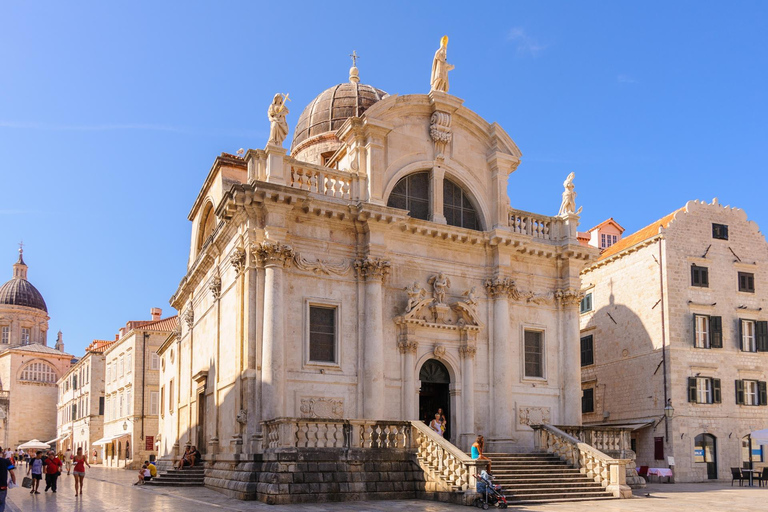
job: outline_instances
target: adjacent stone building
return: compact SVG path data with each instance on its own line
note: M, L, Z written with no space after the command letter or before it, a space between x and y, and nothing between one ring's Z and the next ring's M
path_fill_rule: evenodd
M271 141L264 150L249 150L242 156L223 154L216 159L191 209L192 235L187 272L170 302L181 315L179 336L168 340L160 349L162 360L160 457L175 458L186 444L195 444L216 467L229 470L264 450L263 422L282 417L402 420L429 419L441 407L449 420L446 437L466 451L479 433L485 434L489 450L527 451L535 445L530 423L581 424L578 351L580 271L599 251L579 244L570 176L558 217L511 209L507 193L508 177L520 164L521 152L499 124L487 122L447 92L447 80L428 94L391 95L361 82L354 66L347 81L323 91L298 118L290 157L280 144L288 131L279 94L270 108ZM226 472L217 474L215 485L227 488ZM558 202L553 190L553 211Z
M130 321L121 329L116 341L104 351L105 365L105 396L103 437L92 444L101 448L98 455L107 466L138 468L143 461L156 457L156 441L160 403L159 382L160 359L156 352L160 346L177 327L177 316L161 319L162 309L151 308L152 321Z
M715 199L711 204L695 201L613 244L582 272L583 299L581 321L582 408L584 424L632 425L637 429L633 437L638 466L665 467L673 463L676 482L731 478L730 468L749 464L748 433L768 426L768 401L765 394L768 372L768 246L763 235L742 209L721 206ZM754 445L753 460L756 469L765 465L768 454Z
M46 346L49 318L46 304L41 294L27 279L28 268L23 259L23 253L20 248L18 260L13 266L13 278L0 287L0 443L4 447L15 447L34 438L44 442L56 439L56 407L57 397L56 382L70 368L72 356L65 353L61 332L54 348Z
M100 450L93 450L94 443L103 437L103 425L105 402L105 360L104 351L116 341L95 340L86 348L85 355L57 382L59 401L58 399L57 435L58 449L62 452L69 448L74 454L79 447L87 454L91 463L101 463Z

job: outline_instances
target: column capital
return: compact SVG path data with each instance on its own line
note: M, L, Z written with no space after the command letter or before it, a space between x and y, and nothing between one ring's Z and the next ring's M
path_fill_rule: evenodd
M485 281L484 285L489 296L494 299L508 297L511 290L515 288L514 280L497 276Z
M466 344L459 347L459 352L461 357L470 359L474 358L477 351L476 345L472 344Z
M391 262L378 258L374 259L366 258L367 259L356 260L354 266L359 277L364 279L367 281L378 281L383 282L390 271L391 267Z
M412 340L407 339L407 337L402 337L397 343L398 348L401 354L408 354L406 353L414 354L417 352L418 346L418 341Z
M290 260L294 257L294 251L291 246L278 242L267 240L261 242L252 246L252 252L254 252L263 266L267 267L276 266L283 267L287 265Z
M561 306L566 307L571 307L578 306L584 296L582 291L575 289L570 288L566 289L560 289L555 291L554 295L555 299Z
M234 250L230 256L230 262L234 269L238 276L244 269L246 264L246 253L244 249L238 247Z

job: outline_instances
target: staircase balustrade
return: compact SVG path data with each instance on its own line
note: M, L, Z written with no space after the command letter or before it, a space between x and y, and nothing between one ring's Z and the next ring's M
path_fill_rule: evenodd
M532 425L536 449L555 454L600 484L617 498L628 498L632 497L632 491L626 483L626 467L630 460L612 458L601 451L551 425Z
M415 442L417 455L420 465L430 478L431 483L437 484L437 490L448 491L462 490L460 491L474 490L476 485L476 475L487 465L486 461L473 459L434 431L421 421L412 421L413 435Z

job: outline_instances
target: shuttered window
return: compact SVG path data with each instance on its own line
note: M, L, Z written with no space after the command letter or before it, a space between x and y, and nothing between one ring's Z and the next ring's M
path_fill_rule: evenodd
M594 388L582 389L582 413L586 414L594 412Z
M709 287L708 276L708 268L695 265L692 265L691 270L691 285L695 287Z
M723 224L712 223L712 237L716 239L728 240L728 226Z
M585 313L593 310L593 301L592 292L585 294L580 303L580 313Z
M159 392L153 390L150 394L150 400L149 415L158 415L159 411Z
M756 322L752 320L740 319L739 322L739 332L741 343L741 350L747 352L757 352L756 333Z
M752 273L742 272L738 272L738 288L740 292L755 293L754 274Z
M765 381L746 380L736 380L735 383L736 405L760 406L764 406L768 405L768 395L766 383Z
M720 379L705 377L688 377L688 400L690 403L707 404L714 404L721 403L722 399L721 387L721 383Z
M587 336L581 337L580 344L581 342L581 366L586 366L594 364L594 353L593 338L592 334Z

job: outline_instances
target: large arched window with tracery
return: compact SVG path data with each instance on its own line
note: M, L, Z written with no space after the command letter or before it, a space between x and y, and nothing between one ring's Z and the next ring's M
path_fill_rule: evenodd
M443 214L448 224L454 226L477 230L481 229L477 213L470 199L462 188L458 185L446 178L443 181Z
M400 209L409 210L411 217L424 220L429 220L431 211L430 204L430 179L429 172L418 172L407 176L399 180L390 194L387 205L388 206Z
M202 219L200 233L198 243L198 249L199 251L213 232L215 227L215 216L212 205L208 203L205 208Z
M57 380L57 376L53 367L47 363L38 361L39 362L31 362L21 369L20 380L23 381L38 382L49 383L55 383Z

